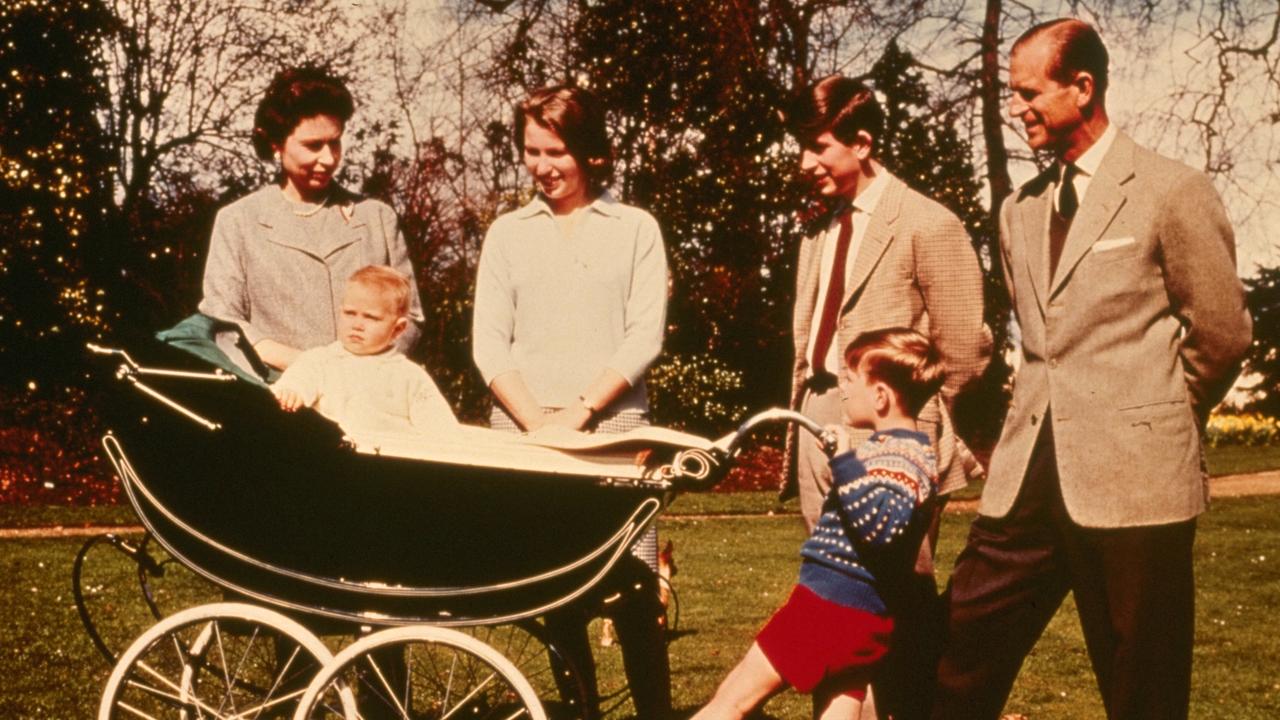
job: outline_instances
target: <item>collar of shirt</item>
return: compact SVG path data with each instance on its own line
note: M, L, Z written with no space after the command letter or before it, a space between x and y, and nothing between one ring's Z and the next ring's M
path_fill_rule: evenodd
M344 347L341 340L336 340L328 346L330 353L338 358L353 359L359 359L368 362L374 362L383 363L389 361L396 361L401 354L394 344L377 353L366 355L359 355L351 352Z
M887 173L882 170L862 192L855 196L849 205L854 211L852 218L852 233L843 271L846 278L854 265L863 239L870 223L870 215L876 207L888 184ZM846 208L841 208L833 217L824 236L819 262L819 282L814 313L815 330L820 322L834 263L835 248L840 230L840 216ZM822 365L830 370L839 368L842 349L832 341ZM806 353L812 360L816 344L817 332L811 332Z
M266 227L274 227L286 218L295 218L301 220L323 220L329 215L328 211L335 208L340 212L344 222L351 224L355 218L355 225L363 225L365 219L362 212L360 217L354 217L361 197L334 183L324 202L320 206L298 203L288 198L278 184L271 183L264 186L258 194L259 200L257 207L257 222ZM299 210L308 210L313 213L309 215L297 214Z
M1077 170L1073 178L1073 184L1078 200L1078 205L1084 201L1087 190L1092 179L1097 173L1103 160L1113 143L1118 133L1114 125L1108 124L1107 128L1099 138L1078 158L1072 163ZM1058 176L1059 187L1066 169L1066 163L1059 163ZM1058 209L1060 194L1054 193L1054 208Z
M591 210L607 216L616 218L621 217L618 207L619 203L607 189L586 206ZM541 193L536 193L533 199L527 204L515 212L519 218L530 218L539 214L544 214L554 217L552 208Z
M873 212L888 184L886 172L882 171L875 176L870 184L854 197L851 204L853 209L869 214Z
M876 430L872 433L871 440L883 437L889 437L901 439L908 439L916 441L926 447L931 447L930 439L927 435L918 430L913 430L905 428L892 428L883 430Z

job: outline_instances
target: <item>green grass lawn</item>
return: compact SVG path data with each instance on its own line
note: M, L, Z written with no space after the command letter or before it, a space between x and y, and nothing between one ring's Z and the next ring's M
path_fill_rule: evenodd
M1280 639L1272 632L1274 608L1280 606L1280 497L1221 499L1201 521L1197 546L1198 616L1192 715L1197 718L1270 718L1280 716ZM668 516L661 522L661 535L674 541L679 572L674 581L679 601L678 632L670 647L676 704L686 712L703 702L752 641L753 634L789 591L797 569L796 550L804 537L794 514L747 517ZM0 566L8 581L0 592L0 677L6 678L0 697L0 718L91 718L109 669L82 632L70 595L71 563L81 540L0 540ZM1073 609L1068 601L1026 663L1007 709L1037 720L1103 716ZM139 600L131 567L106 550L91 563L94 602L113 618L105 632L110 643L123 645L151 624ZM171 612L202 602L221 600L221 593L175 567L159 584L158 601ZM948 568L960 547L971 515L948 514L941 541L942 568ZM622 689L619 654L616 647L598 649L602 689L607 694ZM767 494L705 500L723 511L768 512L772 500ZM785 692L765 708L769 717L808 717L808 698ZM620 693L610 704L610 718L629 717L629 704ZM49 509L44 516L55 524L75 524Z
M1267 471L1280 468L1280 445L1254 447L1230 446L1207 449L1206 460L1211 475L1216 476Z
M1219 476L1261 472L1280 469L1280 445L1250 447L1240 446L1230 446L1214 448L1206 448L1205 458L1210 475L1215 477ZM976 482L949 496L955 500L974 500L981 496L982 482Z

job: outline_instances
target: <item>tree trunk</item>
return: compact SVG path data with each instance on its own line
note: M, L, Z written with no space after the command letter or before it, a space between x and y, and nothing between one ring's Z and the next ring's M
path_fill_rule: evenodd
M983 28L980 82L982 127L988 157L987 176L991 193L992 228L998 227L998 215L1000 204L1010 193L1012 189L1008 168L1009 159L1003 136L1003 130L1000 76L1000 22L1002 14L1001 0L988 0Z

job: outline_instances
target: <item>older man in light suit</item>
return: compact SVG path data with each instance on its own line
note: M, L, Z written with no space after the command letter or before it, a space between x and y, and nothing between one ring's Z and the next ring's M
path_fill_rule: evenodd
M949 641L940 668L934 718L997 719L1024 658L1068 592L1073 592L1106 712L1109 718L1181 718L1187 715L1193 629L1192 549L1196 516L1204 509L1207 488L1199 436L1204 420L1238 373L1240 359L1251 341L1251 324L1235 269L1233 236L1221 202L1206 176L1139 147L1109 124L1106 112L1107 52L1095 29L1078 20L1056 20L1032 28L1014 43L1010 65L1011 115L1024 123L1031 147L1051 153L1057 162L1006 200L1001 211L1001 248L1005 279L1022 333L1022 363L976 519L950 582Z
M844 424L836 382L845 347L862 332L894 326L913 328L929 337L942 354L947 373L944 388L921 412L920 428L933 439L938 455L942 494L964 487L977 464L952 427L948 411L965 387L981 374L990 357L990 334L983 322L983 278L971 240L960 220L946 208L906 186L874 159L884 115L870 89L855 80L831 75L802 93L788 120L802 147L801 169L835 209L822 228L801 242L794 319L795 355L791 406L822 424ZM910 669L930 652L916 644L928 639L920 626L937 592L932 573L932 532L921 548L916 586L901 589L896 613L904 632L894 638L895 655L886 665L885 678L919 675ZM831 482L828 459L812 436L792 432L788 439L786 488L797 490L807 529L813 529ZM904 704L927 696L914 689L901 694L884 682L875 682L876 703L899 718L908 716ZM855 445L869 436L869 431L849 428Z

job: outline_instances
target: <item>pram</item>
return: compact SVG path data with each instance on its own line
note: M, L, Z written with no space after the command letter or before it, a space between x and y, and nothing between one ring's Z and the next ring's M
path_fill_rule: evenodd
M573 670L551 652L554 681L537 689L509 658L473 636L451 628L528 624L531 620L584 594L600 581L678 491L710 488L726 474L745 436L762 423L788 420L822 433L801 415L776 410L758 414L720 442L666 430L578 441L572 449L542 447L516 437L466 427L455 437L349 436L316 413L282 413L260 381L205 344L197 354L161 341L127 350L91 347L115 364L103 445L147 534L180 563L221 587L232 601L196 606L163 618L117 657L102 698L98 718L444 717L546 718L546 705L571 718L582 713ZM83 600L78 573L90 540L76 561L76 599L89 634L109 658ZM356 631L367 633L335 655L317 633ZM128 545L144 577L151 556Z

